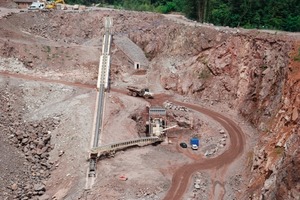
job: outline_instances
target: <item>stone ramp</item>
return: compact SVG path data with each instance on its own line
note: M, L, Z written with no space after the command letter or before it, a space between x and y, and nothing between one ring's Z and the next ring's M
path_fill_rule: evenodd
M140 63L140 64L144 69L148 67L149 66L149 62L144 53L142 49L133 42L127 37L125 36L114 36L114 42L117 47L134 63Z

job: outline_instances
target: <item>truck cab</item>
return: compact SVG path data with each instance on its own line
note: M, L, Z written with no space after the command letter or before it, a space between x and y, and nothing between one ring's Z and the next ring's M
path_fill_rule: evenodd
M152 94L148 88L144 88L146 89L142 89L142 96L147 99L149 98L153 98L153 92Z
M196 144L192 144L191 148L194 150L198 150L198 146Z

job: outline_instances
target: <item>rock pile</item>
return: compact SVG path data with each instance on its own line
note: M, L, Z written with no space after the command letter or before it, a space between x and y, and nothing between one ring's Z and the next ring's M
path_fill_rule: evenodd
M204 154L206 157L210 157L217 153L219 149L220 148L216 145L211 145L212 148L211 148L204 153Z
M194 120L189 109L183 106L175 105L171 102L167 101L166 100L163 104L164 107L169 110L168 114L170 118L172 118L177 122L178 126L192 129L194 126Z
M208 147L204 154L206 157L210 157L214 155L222 148L226 146L227 140L227 135L223 129L219 130L220 135L222 135L222 137L217 143L217 145L213 144ZM206 139L206 143L213 141L213 140L211 137L210 139Z
M196 199L208 199L208 195L209 189L211 183L208 178L207 175L208 174L198 172L194 178L193 180L194 182L194 186L192 190L192 194L189 200Z
M224 130L222 129L220 131L219 129L219 133L223 136L222 137L219 141L218 144L219 148L220 146L221 148L226 146L227 138L227 136Z
M257 169L261 172L259 173L263 173L264 169L263 170L264 166L264 165L267 160L267 154L264 149L259 150L255 149L254 154L255 155L253 159L252 171Z
M34 197L43 195L46 190L44 182L50 175L50 171L54 163L49 162L49 153L54 147L51 143L51 131L58 127L60 120L59 118L50 118L39 121L26 122L23 117L24 107L23 109L22 94L23 93L14 87L14 92L10 91L6 88L0 90L1 113L0 118L1 123L0 132L6 135L10 144L18 149L18 154L22 154L25 158L27 162L24 162L24 169L26 174L22 177L21 177L9 186L7 186L6 191L10 199L20 199L24 200L29 199L38 199Z
M166 100L163 104L163 105L166 109L177 110L187 112L189 111L188 108L187 108L183 106L175 105L171 102L167 101Z
M137 113L130 115L130 118L136 122L136 128L138 133L140 137L145 137L147 133L146 134L146 129L145 122L143 118L142 113Z

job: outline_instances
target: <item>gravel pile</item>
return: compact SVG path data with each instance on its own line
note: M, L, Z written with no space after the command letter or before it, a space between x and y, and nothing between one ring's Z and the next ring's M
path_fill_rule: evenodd
M0 172L2 176L6 177L7 173L13 173L18 174L12 179L4 180L1 190L2 190L4 195L3 198L14 199L20 199L24 200L29 199L37 199L37 197L43 195L46 190L44 182L49 176L54 163L49 162L49 152L55 147L51 143L51 131L58 127L60 120L57 118L50 118L32 122L28 122L23 117L24 110L22 103L22 93L18 88L10 87L7 83L6 87L2 87L0 90L0 109L0 127L1 137L6 141L7 148L3 150L8 152L1 152L1 154L9 156L12 152L11 151L15 152L16 156L10 156L10 159L5 159L6 169L8 170ZM20 165L20 160L24 162ZM9 170L10 167L13 170Z

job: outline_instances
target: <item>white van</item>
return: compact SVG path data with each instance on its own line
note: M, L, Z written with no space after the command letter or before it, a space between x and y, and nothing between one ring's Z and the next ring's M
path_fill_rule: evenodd
M45 3L43 2L33 2L29 7L28 9L31 10L36 10L45 9Z

